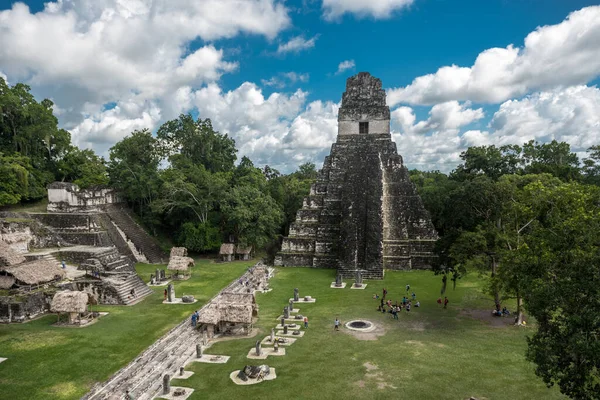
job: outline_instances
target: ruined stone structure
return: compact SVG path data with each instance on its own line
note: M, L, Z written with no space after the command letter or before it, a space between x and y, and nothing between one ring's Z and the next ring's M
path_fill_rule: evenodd
M281 251L276 258L275 265L335 268L345 277L353 277L355 270L362 270L364 279L382 279L384 269L417 269L428 268L433 257L432 249L437 238L437 234L404 165L390 134L390 111L386 104L386 95L380 80L364 72L348 79L338 118L338 135L308 196L304 199L303 206L297 213L297 218L290 228L289 237L283 239Z

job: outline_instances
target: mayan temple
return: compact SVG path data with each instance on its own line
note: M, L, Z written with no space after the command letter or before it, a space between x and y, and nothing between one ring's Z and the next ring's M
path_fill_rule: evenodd
M365 72L361 72L355 76L348 78L338 117L338 135L310 192L289 231L289 237L284 238L281 250L275 261L276 265L336 268L346 277L352 277L355 270L361 270L366 279L383 279L384 269L419 269L428 268L433 258L433 247L438 236L404 165L390 134L390 111L386 103L386 95L380 80Z

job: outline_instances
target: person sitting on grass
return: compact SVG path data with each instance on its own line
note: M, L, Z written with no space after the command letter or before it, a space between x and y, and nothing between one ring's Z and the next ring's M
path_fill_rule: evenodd
M500 317L502 316L502 312L499 310L493 310L492 313L493 316Z
M505 307L503 307L502 312L503 315L508 315L506 316L510 315L510 311Z
M379 299L379 298L378 294L373 294L373 299Z
M418 300L415 305L415 307L420 307L420 303Z

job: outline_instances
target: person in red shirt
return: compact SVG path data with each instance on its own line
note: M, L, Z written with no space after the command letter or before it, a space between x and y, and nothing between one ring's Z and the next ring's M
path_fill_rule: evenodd
M444 302L444 306L445 310L447 307L447 303L448 305L449 301L447 297L445 297Z

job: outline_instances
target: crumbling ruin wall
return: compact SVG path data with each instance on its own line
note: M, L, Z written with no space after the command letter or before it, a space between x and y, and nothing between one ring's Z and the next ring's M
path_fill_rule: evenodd
M23 322L41 315L49 311L54 290L48 291L39 291L31 293L23 293L13 296L0 296L0 323Z

